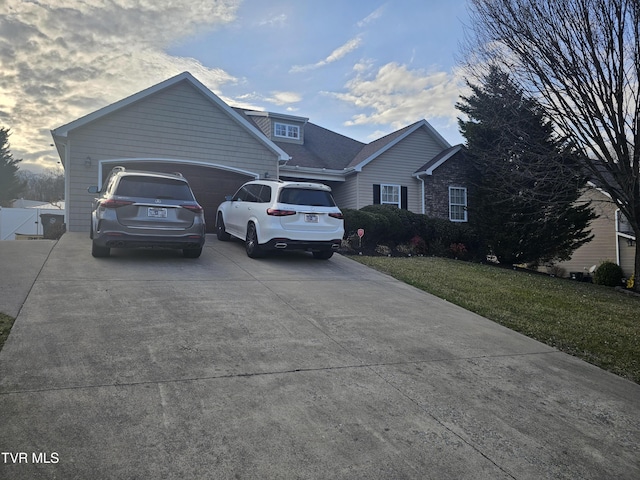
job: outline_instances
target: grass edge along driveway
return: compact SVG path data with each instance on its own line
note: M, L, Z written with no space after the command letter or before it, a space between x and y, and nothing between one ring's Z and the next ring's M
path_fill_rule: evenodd
M434 257L379 257L353 256L354 260L480 315L493 321L632 381L640 384L640 297L624 294L612 288L547 276L530 272L511 270L494 266Z

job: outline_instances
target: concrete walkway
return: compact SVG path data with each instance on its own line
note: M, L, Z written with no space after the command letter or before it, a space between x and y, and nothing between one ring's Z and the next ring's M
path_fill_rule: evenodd
M0 242L0 311L20 313L0 357L0 478L121 479L288 479L640 479L640 387L338 255L326 262L299 254L250 260L239 242L222 243L210 236L200 259L185 259L173 251L116 251L110 259L92 259L87 234L66 233L58 243L33 244L34 256L16 255L14 242ZM8 276L24 270L19 293L6 287Z

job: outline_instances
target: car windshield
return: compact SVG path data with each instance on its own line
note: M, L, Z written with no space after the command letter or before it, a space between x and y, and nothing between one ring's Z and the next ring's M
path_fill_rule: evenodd
M187 183L183 181L168 178L127 176L122 178L118 186L116 194L122 196L135 197L156 198L193 201L194 199L190 189Z
M281 190L279 201L281 203L300 205L328 207L335 207L335 202L330 192L323 190L309 189L293 187L291 188L285 188Z

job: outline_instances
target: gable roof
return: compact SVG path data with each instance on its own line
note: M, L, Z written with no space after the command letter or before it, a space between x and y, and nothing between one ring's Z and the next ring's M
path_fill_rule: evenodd
M287 165L297 165L301 167L312 167L336 170L341 170L347 167L351 159L361 151L365 144L350 138L311 123L306 123L304 133L304 144L301 145L276 141L277 144L292 156Z
M161 91L168 89L181 82L187 82L232 119L251 134L255 138L278 156L280 160L285 161L290 158L283 150L267 138L250 122L243 116L239 114L187 71L173 77L110 105L102 108L76 120L50 131L54 139L63 141L71 131L82 127L103 117L142 100Z
M450 144L424 119L387 135L366 145L350 163L348 167L356 171L361 171L363 167L388 150L400 142L420 128L425 128L443 148L449 148Z
M432 175L434 170L448 160L453 157L457 154L463 149L463 145L460 144L446 149L444 150L434 157L424 165L414 172L413 176Z

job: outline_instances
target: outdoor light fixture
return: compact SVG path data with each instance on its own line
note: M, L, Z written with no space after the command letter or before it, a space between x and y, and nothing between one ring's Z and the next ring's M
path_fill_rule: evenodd
M627 243L629 247L633 247L634 245L634 240L629 238L628 240L627 238Z
M268 171L267 170L264 174L264 178L266 179L270 178L270 175Z
M92 161L90 156L87 156L84 161L84 165L87 166L87 167L92 165Z

